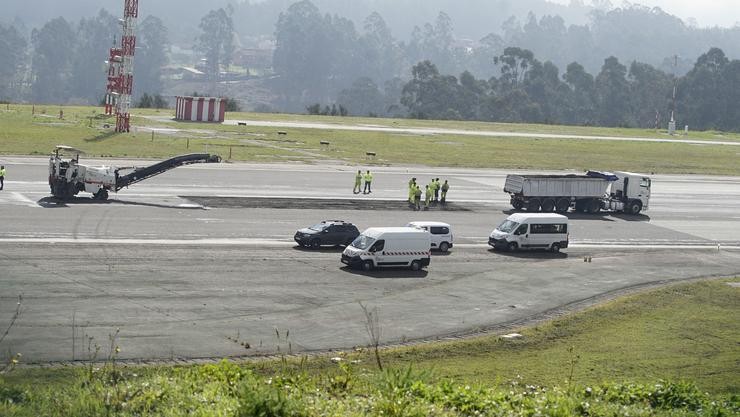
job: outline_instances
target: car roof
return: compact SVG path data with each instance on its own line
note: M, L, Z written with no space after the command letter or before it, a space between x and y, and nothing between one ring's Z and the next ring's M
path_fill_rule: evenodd
M341 220L324 220L320 222L323 223L330 224L345 225L353 225L352 223Z
M511 215L506 219L519 223L521 223L529 219L547 220L545 219L553 220L566 221L567 223L568 218L562 215L553 213L515 213Z
M426 234L430 233L420 228L412 227L372 227L363 231L362 233L367 236L372 237L377 237L383 234L389 233L393 234L396 233L419 234Z
M448 227L449 229L450 225L448 224L443 222L433 221L413 221L408 223L417 226L422 226L433 227L433 226Z

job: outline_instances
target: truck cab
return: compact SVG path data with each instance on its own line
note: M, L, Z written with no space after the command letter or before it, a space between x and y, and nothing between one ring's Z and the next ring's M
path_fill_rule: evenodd
M612 182L609 194L610 199L608 208L617 211L622 211L631 214L637 214L643 211L647 211L649 207L649 201L651 193L651 178L646 175L628 172L614 172L618 179Z

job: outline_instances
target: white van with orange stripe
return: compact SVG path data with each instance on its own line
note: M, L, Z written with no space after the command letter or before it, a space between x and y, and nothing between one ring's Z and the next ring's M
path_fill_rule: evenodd
M414 227L378 227L367 229L346 248L342 254L341 262L352 267L359 267L366 271L381 267L408 267L416 271L430 264L431 235L428 231Z

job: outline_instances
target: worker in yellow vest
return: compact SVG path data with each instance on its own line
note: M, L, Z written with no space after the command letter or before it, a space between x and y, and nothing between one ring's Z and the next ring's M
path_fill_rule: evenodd
M439 177L433 180L434 190L434 201L437 202L439 201L439 193L441 186Z
M355 178L355 182L354 186L353 191L354 194L358 194L361 192L363 175L362 176L361 170L358 170L356 175Z
M415 210L417 210L417 211L421 209L420 204L421 197L422 193L420 186L417 184L415 184L414 191L414 198Z
M364 181L365 181L363 194L367 194L372 192L371 189L371 185L373 178L372 174L371 174L370 170L367 170L365 175L364 176Z
M429 209L429 205L432 198L433 190L430 184L426 185L425 194L425 206L424 210L428 210Z
M446 196L449 189L448 179L447 181L446 179L444 183L441 187L441 204L446 204Z
M4 187L4 179L6 174L6 170L4 166L0 166L0 189L1 191Z
M408 198L409 204L413 204L414 203L416 184L416 178L412 178L409 182L408 184L409 188L408 193Z

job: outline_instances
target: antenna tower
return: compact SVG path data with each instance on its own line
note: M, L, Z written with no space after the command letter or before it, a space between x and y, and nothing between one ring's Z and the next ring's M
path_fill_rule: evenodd
M115 39L113 46L110 50L108 64L107 87L105 102L105 114L112 115L115 108L116 122L116 132L129 132L130 111L133 82L134 55L136 45L135 28L138 15L138 0L125 0L123 18L119 20L122 27L121 44L117 45Z

